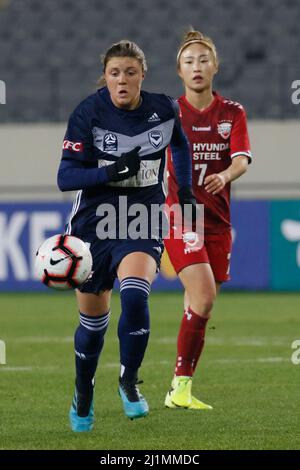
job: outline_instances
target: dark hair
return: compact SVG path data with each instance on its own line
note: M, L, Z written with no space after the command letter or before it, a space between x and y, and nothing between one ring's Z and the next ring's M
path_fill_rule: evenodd
M104 75L106 68L107 64L111 58L116 57L131 57L136 59L140 64L144 73L147 71L147 65L144 53L137 44L131 41L127 40L122 40L117 43L112 44L105 54L101 56L101 61L103 65L103 74L99 79L97 83L102 87L105 83Z

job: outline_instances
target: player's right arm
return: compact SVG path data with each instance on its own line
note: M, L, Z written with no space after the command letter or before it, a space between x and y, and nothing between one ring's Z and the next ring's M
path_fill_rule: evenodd
M92 143L93 141L91 129L89 129L88 124L77 107L70 117L63 144L62 157L58 171L57 178L57 183L60 190L65 191L83 189L103 184L107 181L107 176L104 168L86 168L93 163L86 163L92 161Z
M98 162L93 157L93 137L91 129L87 120L82 116L82 112L75 110L69 120L67 129L64 140L62 156L57 176L57 183L60 190L65 191L78 190L96 187L111 181L121 181L130 177L136 174L140 167L140 160L138 153L140 148L137 147L121 155L116 162L110 165L99 168L97 166Z

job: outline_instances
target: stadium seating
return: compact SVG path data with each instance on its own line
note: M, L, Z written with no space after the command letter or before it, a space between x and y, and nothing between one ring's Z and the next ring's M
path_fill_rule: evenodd
M300 4L298 0L267 0L237 1L213 0L204 3L197 0L176 0L172 2L121 0L106 2L98 0L52 0L46 3L35 0L8 0L0 3L0 80L5 80L7 87L7 106L0 110L0 122L48 122L64 121L81 98L94 91L96 81L101 72L99 56L113 42L125 37L136 41L145 51L149 66L145 87L152 91L162 91L174 96L182 92L181 82L176 75L175 62L177 46L186 27L191 24L214 38L220 57L220 73L216 80L216 86L221 94L241 101L247 109L250 118L296 118L300 116L300 106L291 105L291 82L300 78L300 67L296 65L300 47Z

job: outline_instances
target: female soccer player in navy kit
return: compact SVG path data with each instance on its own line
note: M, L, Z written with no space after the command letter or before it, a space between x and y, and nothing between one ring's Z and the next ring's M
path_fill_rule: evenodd
M178 336L175 372L170 391L166 394L165 405L170 408L209 409L212 407L191 396L192 379L200 356L204 346L205 328L211 314L213 303L222 283L229 279L229 266L231 250L230 199L230 182L238 178L246 171L251 158L245 111L239 103L223 98L212 90L213 79L218 70L218 59L215 45L210 38L197 31L190 31L185 36L177 54L177 69L185 89L185 95L178 99L182 124L190 144L192 163L192 187L198 203L204 205L204 247L196 251L181 239L170 238L165 240L165 245L171 261L185 289L184 305L185 309ZM168 205L178 202L178 188L175 177L173 152L168 150Z
M93 402L94 378L110 315L110 298L114 281L117 277L120 283L121 314L118 326L118 333L120 348L120 364L119 391L125 414L132 419L147 415L149 409L145 398L141 395L137 386L138 370L141 365L147 345L150 330L148 300L151 284L159 267L163 246L160 236L150 234L147 239L124 236L124 216L128 217L128 226L135 204L142 204L150 211L153 204L161 205L165 200L162 188L165 148L172 143L173 155L180 204L196 204L191 189L191 166L188 143L182 130L175 102L165 95L148 93L140 90L146 70L146 62L143 52L134 42L120 41L109 48L103 59L103 77L106 85L80 103L70 117L63 147L63 154L58 173L58 186L63 191L78 190L66 232L80 238L89 244L93 258L93 270L91 278L76 291L81 323L75 333L75 351L76 371L75 392L69 415L72 429L76 431L88 431L92 429L94 418ZM117 230L114 235L106 237L104 231L106 223ZM124 212L123 204L125 199L128 207L128 214ZM109 219L105 211L111 214Z

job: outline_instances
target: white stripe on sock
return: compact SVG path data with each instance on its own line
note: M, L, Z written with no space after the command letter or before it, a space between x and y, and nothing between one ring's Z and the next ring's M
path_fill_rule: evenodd
M99 319L100 318L93 318L92 320L92 317L88 319L84 317L80 316L80 322L82 321L86 323L91 325L92 326L96 325L100 325L106 322L109 318L109 316L105 315L104 317Z
M110 310L107 314L100 317L94 318L96 317L89 317L87 318L80 314L79 318L80 322L81 325L90 330L95 331L100 331L105 328L106 328L109 322L110 316Z
M151 288L151 287L149 282L147 281L142 280L133 278L127 278L122 281L120 287L120 292L121 292L125 289L130 288L134 288L142 290L148 294L149 296Z
M120 292L125 289L130 288L137 288L146 290L148 293L149 295L150 291L150 290L151 289L144 286L131 283L133 284L131 284L129 283L125 285L120 287Z
M148 281L140 279L134 278L126 278L121 282L121 286L124 285L129 282L130 283L134 283L145 286L150 288L150 283Z

